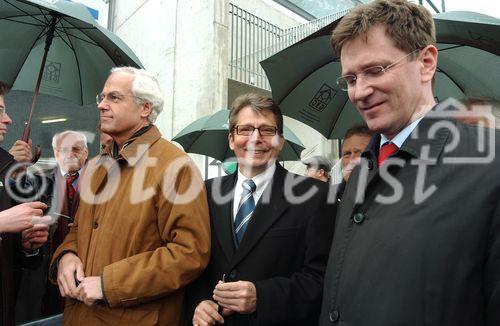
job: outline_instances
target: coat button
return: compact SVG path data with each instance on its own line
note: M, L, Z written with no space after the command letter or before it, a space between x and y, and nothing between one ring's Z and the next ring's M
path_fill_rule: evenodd
M362 213L356 213L353 217L353 221L358 224L362 223L364 221L365 217L366 216Z
M229 278L233 280L235 280L237 276L237 271L238 270L234 269L229 273Z
M340 317L340 315L339 311L335 310L331 311L330 310L329 317L330 321L334 323L337 323Z
M99 222L95 221L93 223L93 228L96 229L98 228L98 223Z

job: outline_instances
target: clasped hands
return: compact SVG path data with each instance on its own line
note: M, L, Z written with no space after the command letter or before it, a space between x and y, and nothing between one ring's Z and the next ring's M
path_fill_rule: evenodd
M58 269L57 282L59 287L60 293L62 297L69 297L84 302L86 305L91 306L104 299L101 280L101 276L87 277L84 276L83 265L79 257L72 253L67 253L59 260Z
M199 303L195 310L193 318L193 325L198 326L214 325L217 323L224 324L224 316L228 316L236 312L242 314L249 314L255 312L257 305L257 295L255 285L251 282L246 281L228 282L220 282L216 286L213 295L213 300L206 300ZM222 307L222 314L218 310L219 306Z

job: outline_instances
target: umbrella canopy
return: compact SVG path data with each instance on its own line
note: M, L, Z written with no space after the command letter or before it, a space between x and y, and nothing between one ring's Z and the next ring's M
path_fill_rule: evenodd
M193 122L176 135L172 140L181 144L186 152L195 153L209 156L217 159L223 162L228 159L234 158L234 152L229 148L228 137L228 124L229 110L223 109L209 116L203 117ZM284 133L285 143L278 159L284 161L290 161L299 160L301 151L304 149L304 146L295 134L288 128L284 126Z
M95 103L95 97L102 87L108 75L110 68L116 66L129 66L142 67L141 63L128 46L115 35L97 24L86 7L81 4L62 0L1 0L0 5L0 61L0 80L12 86L14 90L34 91L48 39L53 32L53 38L48 50L45 67L41 80L40 93L59 97L81 105Z
M347 93L339 89L335 82L342 73L339 58L334 55L329 39L331 34L339 19L301 41L261 62L271 85L273 98L277 101L285 114L312 127L329 139L341 139L349 127L363 121L348 98ZM449 97L460 99L466 96L478 96L498 98L500 93L500 20L489 16L471 12L449 12L434 15L439 53L438 58L438 67L435 79L434 94L439 101Z

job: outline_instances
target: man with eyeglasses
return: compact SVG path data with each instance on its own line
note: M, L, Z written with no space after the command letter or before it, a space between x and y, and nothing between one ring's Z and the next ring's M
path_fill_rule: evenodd
M42 265L36 270L24 270L16 307L16 322L22 322L32 320L42 317L58 314L62 312L64 304L57 286L48 281L48 272L50 260L55 251L65 238L74 219L79 203L79 185L88 156L87 139L84 133L68 130L53 135L52 144L56 166L48 170L42 170L26 180L38 199L49 206L48 214L58 221L51 226L49 239L43 248L44 259Z
M229 131L228 140L238 162L238 168L235 173L221 178L211 179L206 182L212 230L212 250L209 265L187 294L188 310L194 315L187 319L188 324L204 326L218 323L228 325L314 325L317 321L321 299L324 269L334 227L334 206L327 203L329 186L324 182L290 173L277 163L277 158L284 144L283 131L283 119L280 108L272 99L253 94L244 94L235 99L229 114Z
M342 18L332 33L331 42L341 59L342 75L338 80L339 87L345 90L371 130L375 133L361 157L361 164L351 172L339 209L334 239L327 268L320 322L320 326L333 325L424 325L441 326L500 325L500 161L498 156L500 140L498 132L457 122L451 114L446 115L446 108L435 103L432 86L438 58L433 20L429 11L422 6L403 0L377 0L356 7ZM491 136L487 142L480 141Z
M55 252L49 272L50 280L57 281L61 293L66 299L63 322L68 325L179 325L185 286L196 278L203 270L208 262L210 246L210 234L207 201L203 182L195 165L183 151L163 138L154 123L162 110L164 101L158 82L152 74L144 70L130 67L119 67L112 70L97 98L101 130L114 138L110 148L88 162L80 190L80 201L74 224L61 246Z
M14 325L15 320L14 316L16 296L18 290L20 267L34 268L40 264L42 256L39 249L47 239L48 233L47 225L50 221L50 217L42 217L46 205L41 202L29 202L15 205L12 194L8 189L9 173L17 162L14 156L0 147L0 325ZM8 127L12 122L6 111L4 96L10 88L0 81L0 143L4 138Z

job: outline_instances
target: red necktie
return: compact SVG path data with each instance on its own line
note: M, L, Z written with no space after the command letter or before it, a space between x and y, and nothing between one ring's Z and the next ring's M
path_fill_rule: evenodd
M399 148L398 147L398 146L391 142L386 142L385 145L384 143L380 149L380 150L378 158L378 165L381 166L385 160L393 154L397 152Z
M66 187L67 197L70 202L74 199L76 191L77 190L73 187L73 183L78 177L78 173L76 173L72 175L68 174L65 176L66 180Z

